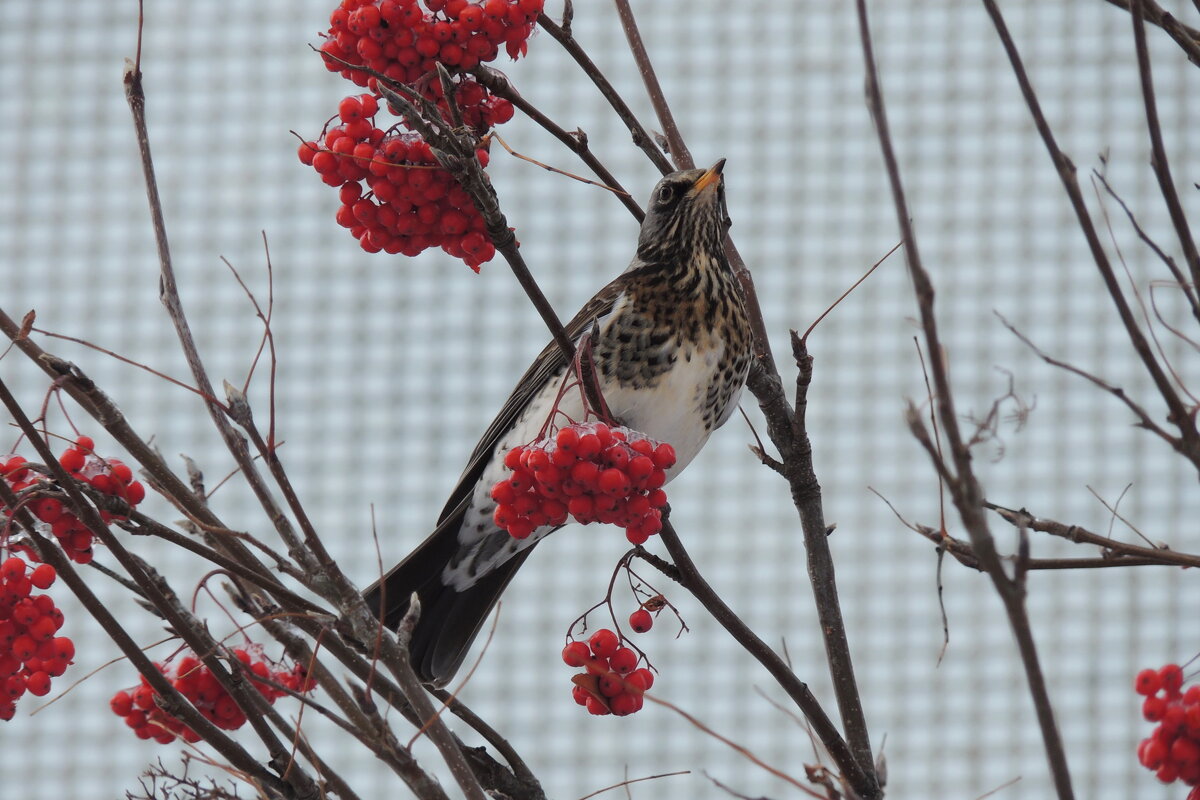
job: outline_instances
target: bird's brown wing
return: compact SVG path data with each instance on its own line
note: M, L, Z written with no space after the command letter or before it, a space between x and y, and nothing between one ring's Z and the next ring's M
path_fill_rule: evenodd
M539 389L565 366L567 358L554 341L538 355L481 438L441 514L435 530L416 549L365 592L366 602L390 628L398 626L414 591L419 596L423 610L411 638L410 648L414 666L423 680L441 685L455 673L493 605L533 547L527 548L495 566L472 585L462 589L449 586L443 581L443 569L460 554L459 530L477 484L493 454L499 439L507 432ZM569 338L575 342L593 322L609 313L625 287L621 276L606 286L565 326Z
M475 487L499 440L515 423L522 411L547 380L564 368L567 358L556 341L551 341L541 352L522 376L511 394L476 446L465 469L450 496L438 520L438 528L458 517L469 502ZM593 321L601 318L608 314L623 291L628 272L612 281L602 289L564 326L568 337L573 342L577 342Z

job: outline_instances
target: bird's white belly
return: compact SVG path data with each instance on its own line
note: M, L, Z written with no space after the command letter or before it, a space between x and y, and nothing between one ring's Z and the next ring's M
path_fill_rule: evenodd
M711 433L703 426L704 408L709 390L717 374L724 345L700 353L687 349L681 352L671 369L664 373L653 387L635 388L631 386L619 386L607 392L605 398L615 417L629 427L641 431L653 439L671 444L677 453L677 463L668 473L668 480L685 467L697 455Z

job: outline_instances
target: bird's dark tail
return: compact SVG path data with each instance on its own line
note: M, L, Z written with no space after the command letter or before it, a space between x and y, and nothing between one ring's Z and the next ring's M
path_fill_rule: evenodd
M461 665L469 648L501 594L532 549L528 548L492 570L471 586L461 590L444 584L443 577L444 570L458 550L457 526L441 526L417 548L364 593L368 605L388 628L398 627L408 607L412 593L417 593L422 609L410 643L411 663L422 681L440 686L449 681Z

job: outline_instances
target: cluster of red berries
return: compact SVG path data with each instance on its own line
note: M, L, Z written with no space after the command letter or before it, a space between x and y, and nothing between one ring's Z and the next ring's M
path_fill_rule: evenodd
M591 522L614 523L625 528L628 541L638 546L662 529L661 510L667 500L662 487L666 481L665 470L673 466L677 455L670 444L658 443L631 429L598 422L572 424L535 443L514 448L505 455L505 466L513 471L513 476L494 485L490 495L497 503L493 517L496 525L521 540L543 525L563 525L569 516L584 525Z
M338 223L349 230L366 252L385 252L414 256L428 248L437 246L476 269L494 256L495 249L486 234L484 221L467 192L460 187L449 172L439 167L429 145L414 133L397 132L385 133L372 122L379 106L374 96L368 94L345 98L338 107L341 124L327 131L321 143L307 142L299 146L300 161L313 167L327 184L340 187L341 204L335 217ZM488 153L481 149L476 154L482 166L488 163Z
M438 61L448 68L466 71L497 58L501 44L514 60L526 52L528 39L544 5L544 0L484 0L478 3L462 0L343 0L330 16L331 26L321 50L326 56L326 67L359 85L373 87L372 78L363 71L346 65L366 67L399 82L412 84L435 71Z
M94 442L89 436L79 436L73 445L59 456L59 465L74 478L89 485L98 492L122 499L132 506L138 505L145 497L145 490L142 484L134 479L131 468L120 460L113 458L102 458L94 453ZM56 498L42 497L31 501L28 506L31 513L48 527L70 559L81 564L89 563L93 556L91 531ZM29 468L25 459L20 456L12 456L0 461L0 473L15 493L35 487L39 484L50 484L48 477ZM13 544L13 549L21 551L34 561L40 560L33 549L25 545ZM99 513L105 523L123 518L101 509Z
M1200 800L1200 684L1183 690L1183 671L1178 665L1169 664L1158 670L1147 668L1138 673L1134 682L1137 693L1146 696L1141 710L1146 721L1159 723L1150 736L1141 742L1137 751L1139 762L1146 768L1155 772L1158 779L1165 784L1180 780L1193 788L1187 800Z
M453 98L464 124L480 136L493 126L507 122L515 114L511 102L493 95L465 71L496 58L502 44L514 59L526 52L526 42L545 0L350 0L343 0L333 12L322 49L327 67L372 93L345 98L338 107L341 124L324 133L322 141L307 141L299 147L300 162L313 167L327 184L340 187L342 204L337 213L337 222L350 230L364 250L414 256L431 247L439 247L476 270L496 254L477 209L449 173L439 167L428 145L417 134L378 129L373 122L381 96L377 80L367 69L413 87L438 106L445 120L451 118L443 84L435 72L438 62L452 72ZM481 148L476 154L483 166L487 166L487 152Z
M52 678L61 676L72 662L75 652L71 638L54 636L64 623L63 614L48 594L33 594L33 589L47 589L57 579L54 568L44 563L27 572L27 563L19 556L11 556L0 564L0 720L12 720L17 701L27 692L35 696L44 696L50 691Z
M574 668L584 667L584 672L573 676L573 697L578 704L586 707L590 714L625 716L639 711L643 705L643 695L654 683L653 673L645 667L638 668L639 657L634 649L622 645L619 635L610 629L599 629L586 641L572 641L565 646L562 652L563 662ZM640 608L635 617L643 611L650 620L650 613ZM647 621L645 629L650 629Z
M177 690L194 705L203 716L218 727L227 730L236 730L247 722L245 713L219 683L213 673L193 654L188 653L173 664L155 664L159 671L169 678ZM117 692L110 700L110 706L114 713L121 717L140 739L151 739L166 745L180 738L191 744L201 739L194 731L159 707L156 701L157 694L143 674L139 686ZM309 692L315 683L299 665L289 669L276 668L259 654L257 659L244 649L236 649L233 655L249 673L252 685L272 704L286 693L274 684L296 692Z

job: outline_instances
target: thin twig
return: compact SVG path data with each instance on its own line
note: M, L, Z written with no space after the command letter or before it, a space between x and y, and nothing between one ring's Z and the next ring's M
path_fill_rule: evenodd
M588 136L581 130L568 132L552 120L521 95L504 74L481 64L471 74L493 94L508 100L529 118L560 141L589 167L605 186L612 190L639 223L644 219L645 213L630 193L626 191L617 179L591 151L588 145Z

